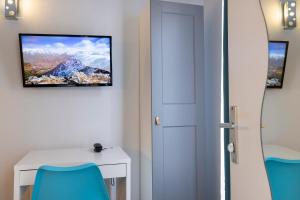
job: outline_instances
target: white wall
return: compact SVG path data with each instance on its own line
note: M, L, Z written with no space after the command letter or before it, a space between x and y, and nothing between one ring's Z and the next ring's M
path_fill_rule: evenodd
M101 142L108 146L115 145L122 145L133 159L133 184L133 200L139 200L139 93L138 22L139 13L144 1L134 0L84 0L42 0L22 0L22 19L15 21L5 20L1 11L0 24L0 138L0 200L12 200L13 176L13 165L30 150L37 149L44 149L91 146L95 142ZM46 33L112 35L113 39L113 64L114 86L97 88L50 88L26 89L22 87L22 81L19 53L18 36L19 32ZM3 5L0 10L4 10Z
M283 89L267 89L266 91L263 110L263 126L266 127L262 130L263 142L267 144L273 144L282 145L300 151L300 133L299 129L300 109L299 103L300 99L300 59L299 55L300 49L300 28L299 23L296 29L292 30L284 30L281 23L281 12L280 1L274 0L262 0L262 4L266 19L270 40L288 40L290 43L287 60L285 75L283 85ZM298 15L300 12L300 7L298 7Z

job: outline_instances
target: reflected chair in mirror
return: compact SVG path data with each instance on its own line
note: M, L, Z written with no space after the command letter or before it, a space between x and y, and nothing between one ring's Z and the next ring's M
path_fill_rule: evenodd
M270 157L266 159L266 167L269 179L272 194L273 200L299 200L300 198L300 160L288 160Z
M38 169L33 190L32 200L109 200L107 189L103 178L101 173L97 165L93 164L86 164L81 166L71 167L60 167L44 166Z

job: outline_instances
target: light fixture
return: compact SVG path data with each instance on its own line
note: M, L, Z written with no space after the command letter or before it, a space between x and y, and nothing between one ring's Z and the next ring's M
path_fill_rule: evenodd
M18 13L18 6L19 0L5 0L5 17L8 19L17 19Z
M293 29L297 26L296 15L296 1L292 0L293 1L289 0L291 1L286 1L282 3L283 11L283 24L285 29Z

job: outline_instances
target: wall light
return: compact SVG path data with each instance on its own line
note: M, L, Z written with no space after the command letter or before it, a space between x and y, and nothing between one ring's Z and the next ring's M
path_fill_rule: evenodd
M285 29L293 29L297 26L296 13L296 1L287 1L282 3L283 7L283 24Z
M8 19L17 19L18 14L19 0L5 0L5 17Z

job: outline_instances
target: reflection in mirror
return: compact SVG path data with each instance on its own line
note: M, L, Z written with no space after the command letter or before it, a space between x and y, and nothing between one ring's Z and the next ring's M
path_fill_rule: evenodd
M297 1L261 0L262 8L265 16L269 40L269 68L262 114L262 139L266 168L272 193L273 200L296 200L300 199L300 131L299 127L300 123L300 108L299 104L300 100L300 26L297 26L297 8Z

